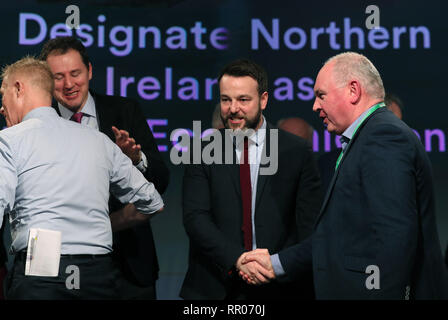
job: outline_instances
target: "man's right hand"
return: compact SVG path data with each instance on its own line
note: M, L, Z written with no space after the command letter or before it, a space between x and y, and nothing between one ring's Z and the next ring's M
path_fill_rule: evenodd
M275 273L274 273L270 259L269 251L266 249L256 249L256 250L242 254L238 260L237 259L236 267L239 271L240 277L249 284L258 285L268 283L273 279L275 279Z
M114 126L112 126L112 130L115 136L116 142L124 154L125 154L130 158L134 165L136 165L140 162L141 158L141 145L136 143L135 139L131 138L128 132L124 130L120 130Z

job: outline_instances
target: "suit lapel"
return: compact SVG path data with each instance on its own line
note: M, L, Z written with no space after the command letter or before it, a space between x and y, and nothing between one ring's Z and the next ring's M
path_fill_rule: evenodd
M241 196L240 176L239 169L239 165L237 164L234 164L230 165L225 166L228 168L229 174L234 185L235 189L236 192L238 196Z
M347 146L347 148L346 152L341 160L341 161L338 167L335 172L327 190L318 218L316 220L315 226L317 225L325 209L331 194L332 194L333 189L338 175L345 157L346 157L348 150L349 146Z
M263 156L264 155L270 155L270 134L269 134L271 127L269 123L267 123L266 126L265 142L263 147L262 156L259 167L257 186L256 193L255 211L258 206L266 184L269 179L270 175L261 175L259 174L261 166L262 167L266 167L270 165L264 161ZM262 164L265 163L264 165Z
M96 112L99 131L105 133L113 141L115 141L115 137L111 128L113 124L113 114L107 110L107 103L104 102L102 97L91 91L91 94L94 100Z
M53 98L52 99L52 106L55 110L60 117L61 115L58 105L57 101Z
M241 195L240 184L240 180L239 165L237 161L236 151L235 146L232 139L230 135L227 134L225 129L221 129L222 139L222 164L216 164L220 167L223 167L225 171L231 179L238 197ZM231 164L226 164L225 157L226 159L226 139L230 139L231 143L232 155L232 159Z

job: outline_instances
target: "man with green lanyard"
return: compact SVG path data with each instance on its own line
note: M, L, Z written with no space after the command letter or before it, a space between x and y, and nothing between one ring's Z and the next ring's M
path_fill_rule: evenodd
M423 146L411 129L384 106L384 88L379 72L365 56L350 51L330 58L321 69L317 77L314 89L316 97L313 107L329 131L341 135L342 151L311 237L300 244L273 254L262 248L245 254L243 263L257 261L269 271L262 274L240 274L248 283L257 284L268 282L275 278L279 281L299 280L303 272L312 268L317 299L448 299L448 275L443 263L436 223L431 166Z

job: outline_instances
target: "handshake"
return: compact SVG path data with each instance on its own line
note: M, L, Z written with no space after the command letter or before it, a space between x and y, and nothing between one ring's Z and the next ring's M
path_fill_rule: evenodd
M236 268L239 272L239 276L247 283L253 285L259 285L263 284L268 283L276 277L273 269L269 252L267 249L257 249L252 251L243 253L238 259L236 263Z

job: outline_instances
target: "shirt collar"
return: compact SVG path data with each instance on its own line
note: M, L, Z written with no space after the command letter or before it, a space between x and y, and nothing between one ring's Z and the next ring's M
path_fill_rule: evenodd
M253 132L248 138L251 142L257 146L259 146L264 142L266 135L266 121L263 115L262 118L262 123L261 127ZM241 135L235 134L236 137L235 144L238 149L244 140L245 139L239 138L245 136Z
M88 97L86 102L84 106L81 110L81 111L84 115L88 115L90 117L95 117L96 119L96 109L94 100L89 91L88 93ZM58 107L62 117L65 119L70 119L74 113L74 112L64 106L58 102Z
M376 106L376 104L375 104L365 111L342 133L342 136L346 137L347 139L351 140L354 134L357 127L372 108Z
M51 107L43 106L45 107L39 107L32 110L27 113L22 120L22 122L30 119L37 118L41 118L47 116L58 116L55 110Z

